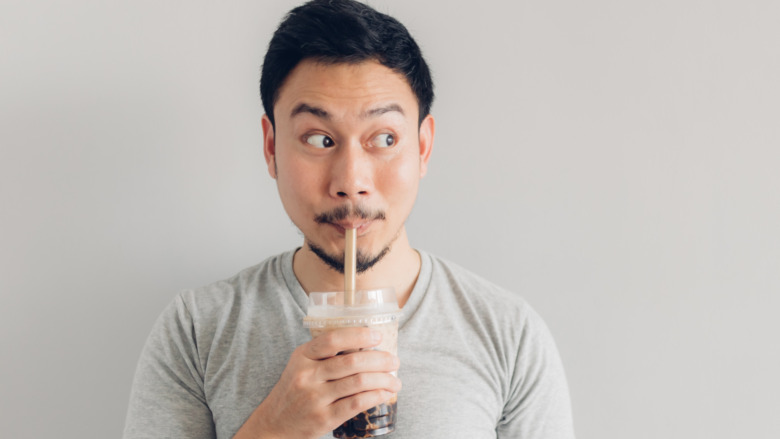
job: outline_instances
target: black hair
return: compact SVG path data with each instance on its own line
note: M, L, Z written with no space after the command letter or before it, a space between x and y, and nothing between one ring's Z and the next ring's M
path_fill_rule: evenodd
M264 109L271 122L275 126L273 110L280 89L290 72L305 58L328 64L353 63L375 60L405 77L418 101L420 123L429 113L434 98L433 83L429 69L417 44L403 25L395 19L355 0L313 0L291 10L280 24L271 40L263 63L260 84L260 93Z

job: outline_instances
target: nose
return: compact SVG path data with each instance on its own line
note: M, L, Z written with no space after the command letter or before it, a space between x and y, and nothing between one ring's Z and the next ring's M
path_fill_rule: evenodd
M342 149L335 154L331 166L331 175L329 189L329 193L331 197L344 200L359 201L369 196L373 191L372 165L367 153L359 142L355 141L348 144L342 145Z

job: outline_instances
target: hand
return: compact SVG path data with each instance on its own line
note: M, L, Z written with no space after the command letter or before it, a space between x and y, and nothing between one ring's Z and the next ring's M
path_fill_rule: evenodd
M282 437L287 438L319 438L337 427L358 413L389 400L401 387L400 380L389 373L398 370L399 364L397 357L387 352L370 350L360 351L337 355L341 352L370 348L378 345L382 335L367 328L346 328L327 332L296 348L278 382L267 397L255 410L234 438Z

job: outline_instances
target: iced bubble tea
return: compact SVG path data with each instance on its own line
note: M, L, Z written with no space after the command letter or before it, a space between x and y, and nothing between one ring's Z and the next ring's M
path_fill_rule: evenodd
M304 326L310 329L313 338L331 330L348 327L369 327L382 333L382 342L373 349L389 352L397 356L398 319L400 314L393 288L375 290L355 291L353 305L344 305L343 292L310 293L307 315L304 319ZM397 394L395 394L388 401L358 414L333 431L334 438L362 438L383 435L395 430Z

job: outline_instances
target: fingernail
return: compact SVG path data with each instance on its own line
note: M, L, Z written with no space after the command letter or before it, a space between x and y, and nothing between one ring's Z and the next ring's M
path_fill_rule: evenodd
M382 336L380 332L375 330L371 330L371 337L373 342L378 342L381 340Z

